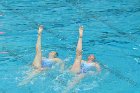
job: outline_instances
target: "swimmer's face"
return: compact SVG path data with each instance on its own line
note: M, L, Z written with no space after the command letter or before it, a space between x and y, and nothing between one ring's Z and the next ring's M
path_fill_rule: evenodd
M93 54L92 54L88 56L88 60L93 61L95 58Z
M49 56L56 58L58 55L58 53L54 51L53 51L49 53Z

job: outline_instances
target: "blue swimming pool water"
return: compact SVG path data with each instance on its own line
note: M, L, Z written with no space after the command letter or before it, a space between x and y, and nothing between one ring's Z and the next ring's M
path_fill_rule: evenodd
M77 41L78 33L78 26L83 25L85 30L84 34L83 43L83 59L87 58L88 54L93 53L95 54L96 58L100 63L102 67L102 73L98 76L91 76L87 77L80 82L70 93L139 93L140 89L140 82L139 78L140 72L139 68L140 68L140 0L19 0L0 0L0 93L60 93L66 88L66 84L70 77L67 75L59 74L54 71L47 73L43 73L39 76L34 79L28 84L24 86L18 86L19 82L25 78L27 72L31 70L30 64L32 63L35 53L35 45L37 36L37 32L38 24L44 25L44 31L42 37L42 48L43 56L47 56L48 52L55 49L59 54L60 58L67 60L65 63L68 68L73 62L75 55L75 50Z

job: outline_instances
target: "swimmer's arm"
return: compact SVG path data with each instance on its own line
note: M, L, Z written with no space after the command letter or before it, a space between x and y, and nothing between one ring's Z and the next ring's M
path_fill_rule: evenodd
M88 73L86 74L91 75L95 75L100 73L101 71L100 65L98 63L94 63L93 66L94 67L96 68L96 71L88 71Z
M60 65L62 73L64 70L64 63L61 59L57 58L56 57L55 62L58 62Z
M97 72L100 73L101 72L101 68L99 64L96 62L92 65L95 67L96 67Z

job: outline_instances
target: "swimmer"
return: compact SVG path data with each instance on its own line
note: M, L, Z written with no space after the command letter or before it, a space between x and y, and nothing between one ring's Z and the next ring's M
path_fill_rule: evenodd
M83 27L82 25L79 29L79 38L76 51L76 56L75 61L70 70L70 72L74 73L75 76L72 80L72 81L67 84L67 87L65 91L63 91L63 93L67 93L69 91L74 88L75 85L79 83L81 79L82 79L86 76L93 75L100 73L101 69L99 64L96 62L95 61L95 56L92 54L89 55L87 59L87 61L82 60L82 43L83 31ZM94 71L93 70L94 67L96 70L96 72Z
M33 62L32 65L34 68L34 70L30 73L29 73L28 77L19 84L19 85L23 85L29 83L27 82L31 82L29 81L40 73L40 72L45 71L49 69L52 69L55 64L58 63L61 67L60 71L63 71L64 69L64 63L61 59L57 57L58 55L58 53L54 51L52 51L48 54L48 58L42 57L41 46L41 37L43 29L43 26L39 26L38 33L38 37L36 45L36 54Z

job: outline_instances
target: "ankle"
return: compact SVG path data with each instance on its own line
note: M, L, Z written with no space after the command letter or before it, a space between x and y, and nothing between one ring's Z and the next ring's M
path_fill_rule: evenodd
M82 38L82 36L79 36L79 38Z
M41 33L38 33L38 36L41 36Z

